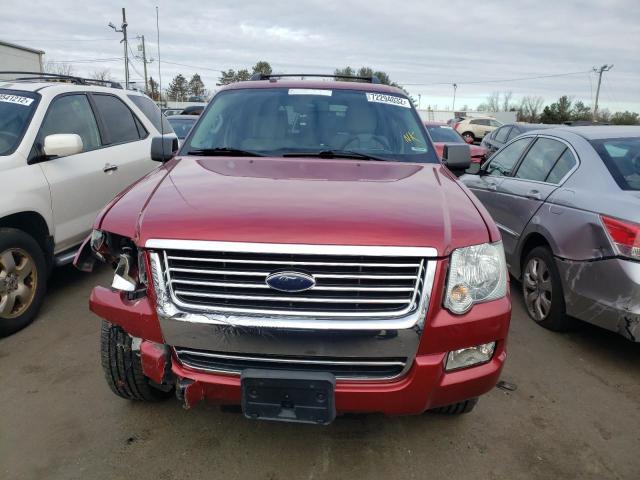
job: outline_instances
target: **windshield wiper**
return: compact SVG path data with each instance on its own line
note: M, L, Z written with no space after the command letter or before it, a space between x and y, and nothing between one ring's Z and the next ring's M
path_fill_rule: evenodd
M217 148L196 149L190 150L186 153L187 155L210 156L264 156L256 152L227 147L215 147Z
M288 152L281 155L284 157L307 157L332 158L346 158L367 160L380 161L386 161L386 159L348 150L333 149L331 150L324 150L316 152Z

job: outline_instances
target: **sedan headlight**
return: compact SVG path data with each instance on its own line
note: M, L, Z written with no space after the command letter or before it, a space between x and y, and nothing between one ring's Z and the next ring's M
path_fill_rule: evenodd
M507 288L507 271L503 247L501 242L495 242L455 249L451 256L445 301L443 305L453 313L458 314L466 313L476 303L484 302L497 299L505 296Z

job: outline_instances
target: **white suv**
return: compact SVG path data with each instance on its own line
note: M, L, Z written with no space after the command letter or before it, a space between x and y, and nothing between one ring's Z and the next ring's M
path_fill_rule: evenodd
M490 117L469 117L454 124L454 128L469 144L480 140L486 135L502 125L502 123Z
M171 127L152 100L141 93L115 88L117 84L97 85L95 81L47 76L22 75L22 79L0 81L0 337L21 329L33 320L42 301L51 267L71 262L81 241L86 238L99 211L119 192L157 166L150 158L151 138L162 133L173 133Z

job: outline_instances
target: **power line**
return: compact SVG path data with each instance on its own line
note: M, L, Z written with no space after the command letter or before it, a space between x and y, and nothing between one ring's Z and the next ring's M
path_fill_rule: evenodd
M209 68L209 67L198 66L180 63L167 61L162 59L162 63L173 65L182 66L196 69L212 71L220 73L222 73L222 70Z
M528 77L524 77L505 79L492 79L473 81L456 81L455 83L459 85L464 84L464 85L494 83L504 83L509 82L530 80L577 75L582 75L591 71L592 70L586 71L572 72L544 75L540 75ZM453 83L451 82L416 83L406 83L400 81L396 82L404 86L419 86L442 85L450 85Z

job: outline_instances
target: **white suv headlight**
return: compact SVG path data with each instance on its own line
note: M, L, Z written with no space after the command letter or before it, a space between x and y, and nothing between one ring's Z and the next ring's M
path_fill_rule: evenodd
M497 242L466 247L454 250L451 256L445 301L444 306L454 314L462 314L467 312L473 304L497 299L505 296L507 287L507 273L506 264L502 242Z

